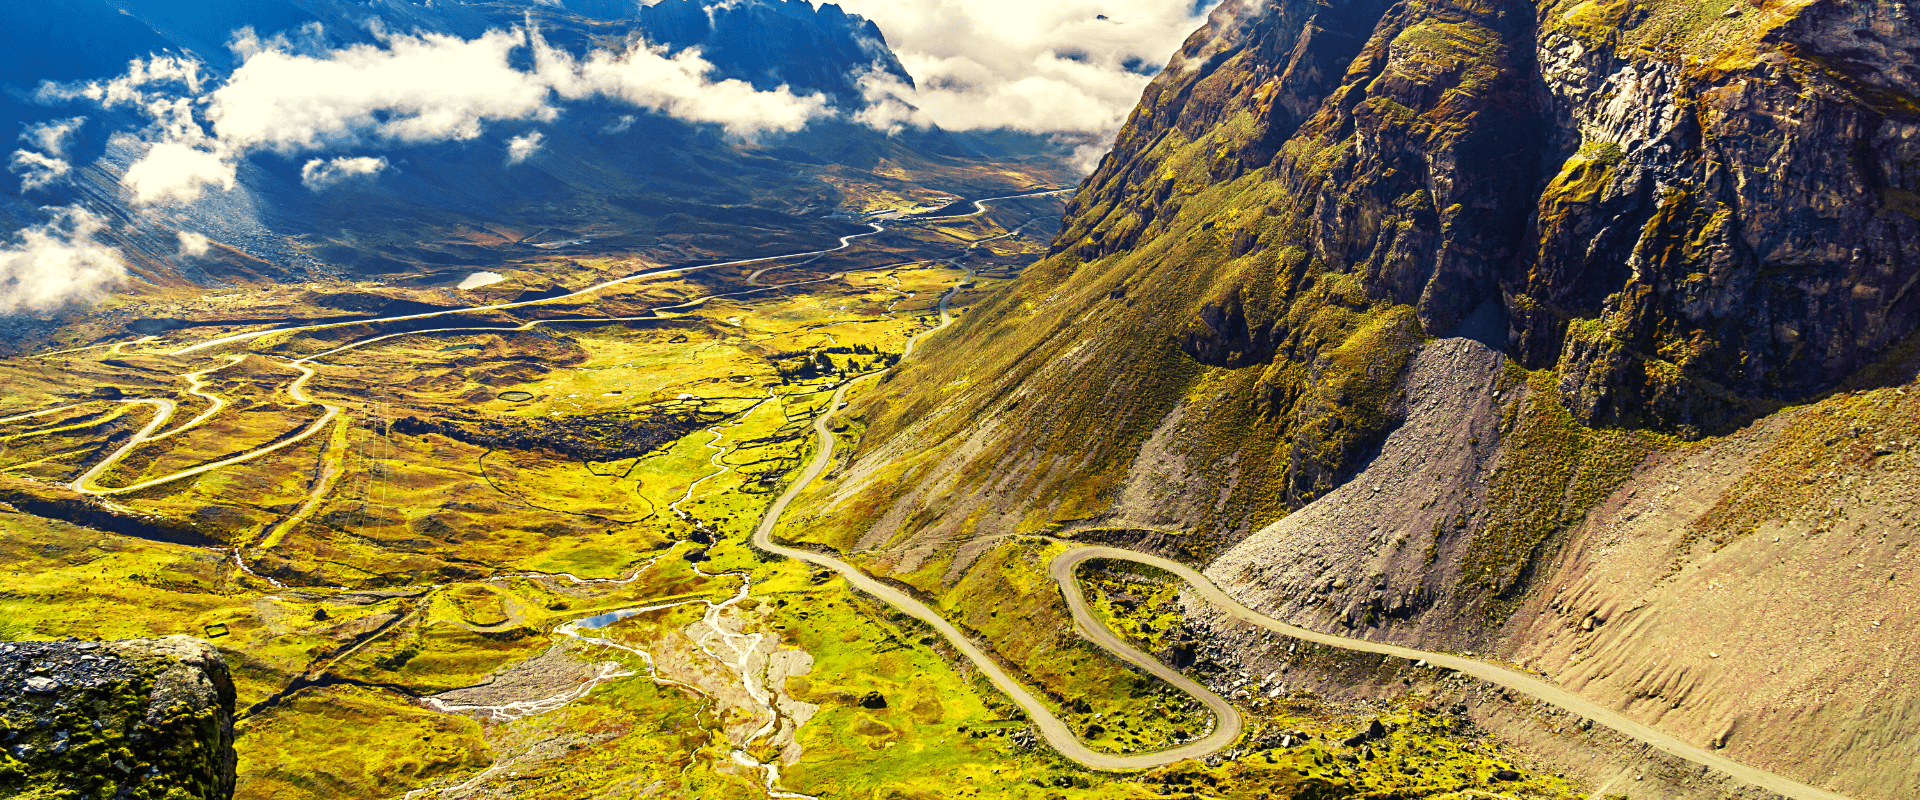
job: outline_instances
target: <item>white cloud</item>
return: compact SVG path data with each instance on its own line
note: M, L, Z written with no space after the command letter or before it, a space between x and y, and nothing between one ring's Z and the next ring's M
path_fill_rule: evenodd
M163 141L152 146L142 158L130 166L120 182L133 193L135 202L142 204L169 202L191 202L201 195L205 187L216 186L224 190L233 188L237 178L237 166L227 153L219 149L209 150L179 141Z
M386 169L390 163L383 157L338 157L330 159L312 159L303 166L301 174L303 184L311 191L321 191L353 178L373 176Z
M827 111L823 95L797 96L784 87L763 92L740 80L710 80L713 67L692 49L671 57L638 41L622 49L599 49L580 59L548 45L537 32L519 28L492 31L472 40L440 34L404 35L380 33L381 44L315 51L316 31L297 47L284 37L262 40L243 30L233 45L244 61L225 83L202 94L197 63L163 57L134 62L128 74L104 83L42 86L42 97L87 97L105 106L132 105L144 111L154 124L142 136L153 145L147 156L132 166L123 181L141 203L194 199L206 185L232 186L238 159L261 149L288 154L329 151L363 145L473 140L491 123L553 120L559 113L556 101L605 97L691 121L718 124L736 136L796 130ZM318 167L321 187L331 178L352 175L338 158ZM514 151L516 162L532 153L538 142L530 140ZM164 84L184 89L187 96L169 95L148 88Z
M207 115L218 138L236 149L270 148L284 152L308 151L372 140L419 142L474 139L488 122L553 117L548 90L533 74L514 68L509 55L527 41L522 31L492 31L472 41L438 34L387 37L384 46L356 45L317 57L269 47L252 53L226 84L208 94Z
M21 192L43 189L64 178L71 170L71 164L65 159L67 147L72 135L88 120L85 116L26 125L19 139L43 151L17 150L10 156L8 171L21 177Z
M179 253L180 258L197 258L204 257L210 250L211 240L203 235L187 231L178 231Z
M751 84L735 79L709 81L713 67L692 47L669 58L663 49L636 42L622 52L595 50L583 61L550 46L536 35L532 39L538 72L559 96L571 100L600 96L622 100L635 106L660 111L681 119L722 125L731 135L750 136L768 131L794 132L827 111L827 98L818 94L797 96L784 85L771 91L757 91Z
M144 105L150 98L148 87L172 85L196 95L202 91L204 81L198 62L175 56L152 56L145 59L134 59L126 73L105 82L43 83L38 90L39 99L46 100L90 99L109 109L125 105Z
M541 149L544 143L544 134L534 131L521 136L515 137L509 140L507 163L511 165L521 163Z
M95 302L126 278L126 268L117 251L93 239L106 226L98 217L78 207L49 209L54 216L49 222L20 231L12 241L0 247L0 315L56 309L70 302Z
M87 121L87 117L76 117L68 119L49 121L26 126L20 137L21 140L44 151L49 156L56 158L64 158L67 146L72 135Z
M65 177L71 170L71 165L63 159L52 157L33 151L21 150L13 152L8 168L11 173L21 176L21 192L43 189Z
M873 106L856 118L882 131L905 125L935 125L952 130L1012 128L1033 132L1111 136L1124 123L1151 77L1145 74L1165 64L1185 39L1204 22L1206 2L1198 11L1190 0L841 0L843 8L876 21L918 87L912 89L881 73L869 74L861 84Z

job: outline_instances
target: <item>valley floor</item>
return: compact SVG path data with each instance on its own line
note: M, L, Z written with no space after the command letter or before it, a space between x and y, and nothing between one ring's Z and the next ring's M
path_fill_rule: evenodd
M837 558L775 540L785 508L836 462L832 443L858 431L834 416L849 391L883 388L887 371L1030 258L1058 200L1035 194L984 203L975 211L877 222L829 249L692 268L644 270L568 293L518 300L507 278L462 290L502 291L503 301L345 322L268 324L201 335L148 335L11 360L0 426L0 600L10 637L134 637L185 631L214 640L232 662L240 690L241 796L246 797L1328 797L1575 797L1574 784L1523 767L1527 757L1486 739L1437 702L1415 694L1385 705L1338 702L1270 676L1217 693L1146 654L1153 645L1109 632L1134 630L1138 580L1116 562L1175 563L1044 539L1004 540L985 559L1016 577L977 600L1004 610L1080 597L1080 563L1101 559L1074 618L1081 631L1028 629L1025 641L954 626L942 610ZM1400 649L1391 652L1494 681L1794 797L1835 798L1658 737L1519 673L1450 655ZM1286 630L1337 648L1383 652L1377 645ZM1188 569L1180 574L1218 603L1227 597Z

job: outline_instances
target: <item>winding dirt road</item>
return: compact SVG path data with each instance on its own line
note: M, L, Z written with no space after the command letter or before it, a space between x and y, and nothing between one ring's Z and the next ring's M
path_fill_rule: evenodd
M159 431L177 411L173 400L149 399L122 401L156 406L156 420L69 485L78 493L100 496L125 495L258 459L308 440L321 432L346 412L345 408L317 400L305 392L305 384L315 377L314 363L343 352L390 339L436 333L528 330L541 325L575 323L610 323L656 319L658 312L693 307L710 300L840 279L846 274L837 272L825 277L779 285L760 285L747 290L698 298L684 303L654 309L641 317L539 319L508 327L465 327L408 331L369 337L283 364L302 373L286 388L290 397L298 403L322 407L321 418L299 432L242 454L124 487L96 488L91 483L142 444L169 438L195 428L218 415L228 405L222 397L204 391L206 376L241 362L246 355L230 355L228 363L184 375L189 382L187 393L210 401L209 409L174 429ZM870 231L841 236L836 247L805 252L644 271L600 283L565 295L534 300L353 321L267 329L222 337L175 349L169 355L179 356L276 334L289 334L366 324L423 319L463 313L519 308L579 297L643 279L734 266L806 257L801 264L812 263L827 255L850 248L856 240L889 231L880 223L869 223ZM1059 194L1070 190L1045 189L1013 195L971 201L976 210L967 214L913 217L913 222L978 216L986 212L986 202ZM15 422L77 406L68 406L5 418L0 423ZM282 523L267 538L275 543L291 524ZM316 495L327 485L330 476L323 472L316 484ZM753 283L764 273L781 267L771 267L752 273ZM315 496L296 515L310 511L317 500ZM158 337L148 336L136 342L154 341Z
M1738 762L1693 745L1533 675L1462 656L1327 634L1276 620L1246 607L1192 568L1169 559L1112 547L1079 545L1055 557L1048 569L1068 604L1077 631L1096 646L1183 690L1206 706L1215 716L1214 730L1204 738L1169 750L1123 756L1093 751L1065 723L1001 667L983 648L925 603L839 559L821 553L784 546L772 538L787 507L832 464L836 441L831 425L852 385L874 373L841 384L813 427L820 443L813 460L766 512L754 534L753 545L765 551L832 570L864 592L933 627L1027 714L1048 744L1072 760L1092 768L1114 770L1150 768L1217 753L1236 741L1245 724L1238 712L1220 696L1128 644L1091 613L1076 575L1079 566L1094 558L1127 561L1163 569L1186 581L1196 594L1235 619L1297 640L1358 652L1386 655L1456 671L1576 714L1661 751L1794 800L1850 800L1854 799ZM912 354L920 340L953 324L947 304L958 287L942 296L940 325L909 340L902 358Z
M1235 619L1297 640L1359 652L1393 656L1455 671L1528 696L1598 723L1668 754L1720 772L1740 781L1798 800L1851 800L1847 797L1740 763L1683 741L1538 677L1497 665L1465 657L1328 634L1278 621L1244 606L1192 568L1169 559L1106 546L1082 546L1058 555L1049 565L1049 573L1066 595L1078 628L1102 648L1125 647L1124 643L1090 614L1080 593L1075 571L1088 560L1101 559L1127 561L1163 569L1183 579L1197 595Z
M1138 755L1116 755L1098 752L1086 747L1072 729L999 665L983 649L932 608L895 587L876 580L843 561L818 553L788 547L773 541L772 534L789 504L832 464L835 441L830 425L853 380L836 390L825 413L813 425L821 443L814 459L768 510L754 534L754 545L764 551L832 570L860 590L933 627L1029 716L1049 745L1076 762L1099 769L1120 770L1149 768L1208 755L1229 746L1239 735L1243 726L1239 715L1227 701L1158 662L1122 644L1107 649L1201 699L1221 721L1208 736L1174 749Z
M781 545L772 536L788 506L831 465L837 440L830 427L852 385L879 372L844 382L832 396L823 413L815 420L814 429L820 444L812 461L770 506L755 531L753 545L767 552L826 568L842 576L856 588L935 628L994 684L1024 710L1049 745L1076 762L1098 769L1119 770L1145 769L1209 755L1230 745L1240 734L1245 723L1228 701L1147 655L1119 641L1090 615L1083 617L1085 606L1077 581L1061 583L1076 611L1076 627L1106 650L1181 689L1202 702L1213 714L1217 723L1206 737L1167 750L1131 755L1117 755L1094 751L1060 718L1000 666L987 652L932 608L899 589L868 576L852 565L831 556ZM920 341L954 324L948 303L959 289L957 285L941 296L941 324L910 338L903 350L903 358L911 355ZM1095 637L1105 632L1107 642Z
M1847 797L1741 763L1693 745L1537 677L1475 659L1323 633L1279 621L1247 608L1192 568L1168 559L1113 547L1081 545L1058 555L1048 567L1066 600L1078 631L1095 645L1180 688L1210 708L1218 722L1209 736L1174 749L1122 757L1088 749L1067 725L1001 668L980 646L924 603L834 557L777 544L771 536L788 505L832 464L836 438L831 428L833 418L855 380L842 385L813 427L821 442L813 461L767 511L755 533L754 544L765 551L833 570L859 589L934 627L1027 713L1048 743L1072 760L1096 769L1135 769L1156 767L1213 754L1232 744L1244 725L1237 711L1221 697L1124 642L1090 612L1076 575L1079 565L1094 559L1121 560L1160 568L1185 580L1195 593L1233 618L1298 640L1352 651L1393 656L1452 670L1531 697L1593 721L1661 751L1795 800L1853 800Z

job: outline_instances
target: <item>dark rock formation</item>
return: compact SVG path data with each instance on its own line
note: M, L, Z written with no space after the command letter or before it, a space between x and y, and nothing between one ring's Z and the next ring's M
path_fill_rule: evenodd
M867 541L950 541L962 527L985 535L1049 524L1191 530L1189 553L1246 534L1334 490L1362 468L1405 417L1406 365L1423 338L1468 338L1550 378L1548 392L1584 426L1651 430L1687 438L1724 433L1771 411L1862 381L1920 330L1920 172L1920 22L1896 0L1716 6L1679 0L1522 2L1227 0L1154 81L1108 156L1074 199L1050 256L962 321L924 366L900 369L875 411L863 453L881 457L908 447L966 453L937 468L965 480L883 479L867 490L876 513Z
M482 447L545 451L588 461L613 461L645 455L674 442L699 428L720 422L730 415L704 409L698 402L673 400L638 406L625 410L572 417L521 418L517 417L491 417L471 419L426 419L410 416L394 422L393 431L409 435L437 434Z
M220 539L192 521L136 512L75 491L67 485L10 476L0 476L0 501L33 515L67 522L92 529L155 541L201 546L217 543Z
M1920 31L1904 3L1816 2L1798 10L1734 8L1722 15L1688 2L1509 3L1227 3L1149 92L1117 147L1077 199L1056 249L1090 260L1128 251L1167 231L1190 193L1169 166L1168 143L1197 140L1229 122L1240 129L1206 154L1206 177L1220 183L1259 171L1285 195L1262 212L1287 230L1276 238L1248 229L1228 243L1234 256L1266 247L1296 247L1310 264L1355 278L1367 299L1413 306L1427 334L1453 335L1484 305L1508 321L1507 344L1530 368L1559 367L1563 400L1585 422L1650 426L1687 433L1724 431L1774 406L1830 389L1920 327L1911 243L1920 233L1920 176L1912 175ZM1184 349L1200 362L1235 368L1268 360L1293 331L1273 311L1271 278L1251 276L1200 309L1180 337Z
M106 642L0 642L0 796L229 800L235 787L233 716L235 699L233 683L218 650L200 640L178 635L165 638Z

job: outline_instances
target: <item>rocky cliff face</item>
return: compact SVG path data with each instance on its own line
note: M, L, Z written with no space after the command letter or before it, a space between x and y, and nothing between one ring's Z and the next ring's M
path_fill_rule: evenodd
M962 584L973 560L1007 532L1116 537L1208 562L1214 580L1265 612L1325 630L1521 659L1693 740L1862 797L1911 795L1909 761L1882 757L1913 704L1884 658L1878 609L1912 595L1892 560L1913 541L1910 522L1888 510L1855 525L1829 487L1857 491L1861 503L1910 504L1911 438L1896 420L1915 378L1920 165L1920 33L1911 2L1623 0L1520 2L1228 0L1149 89L1115 148L1077 195L1051 255L896 372L866 402L867 436L827 498L820 542L853 550L930 592ZM1779 605L1751 631L1820 654L1818 670L1774 663L1727 633L1768 602ZM1749 465L1729 442L1689 443L1747 427L1773 461ZM1843 640L1833 620L1856 618L1866 635ZM1744 688L1766 682L1772 699L1757 702Z
M1920 270L1910 250L1918 227L1914 58L1920 33L1908 2L1740 3L1713 15L1671 4L1562 4L1546 18L1537 47L1558 150L1570 152L1537 201L1528 270L1504 281L1515 352L1534 366L1558 365L1563 399L1585 420L1719 432L1778 401L1800 401L1843 380L1913 332L1920 321L1920 297L1911 290Z
M217 650L204 642L181 635L160 639L101 642L0 642L0 795L37 798L83 797L224 800L233 796L235 777L232 719L235 698L232 680Z
M1915 23L1905 3L1746 3L1628 2L1347 4L1337 11L1302 2L1230 10L1183 54L1184 68L1154 86L1118 148L1078 201L1071 234L1058 244L1089 260L1132 248L1175 220L1184 194L1153 153L1170 136L1193 138L1243 112L1246 131L1209 154L1208 177L1217 182L1262 169L1285 188L1285 242L1325 269L1355 277L1367 298L1414 307L1427 334L1450 334L1484 305L1508 322L1503 340L1528 367L1559 367L1564 400L1585 421L1718 433L1779 401L1799 400L1832 386L1914 331L1920 312L1909 242L1915 237ZM1231 366L1264 358L1288 332L1229 297L1202 307L1182 339L1196 359Z
M960 328L939 354L895 378L865 447L876 458L930 445L947 459L921 458L918 475L950 475L938 501L915 490L907 514L888 514L861 541L948 536L966 525L1029 530L1054 525L1140 525L1120 508L1148 443L1191 468L1159 477L1210 497L1153 514L1157 523L1233 539L1333 490L1360 468L1404 417L1404 370L1422 337L1469 337L1550 378L1550 391L1581 425L1649 430L1686 439L1725 432L1773 410L1830 391L1912 337L1920 322L1920 272L1908 245L1920 231L1916 190L1915 21L1904 2L1404 2L1272 0L1224 3L1149 89L1114 149L1075 199L1052 255ZM915 482L878 476L841 493L891 507Z

